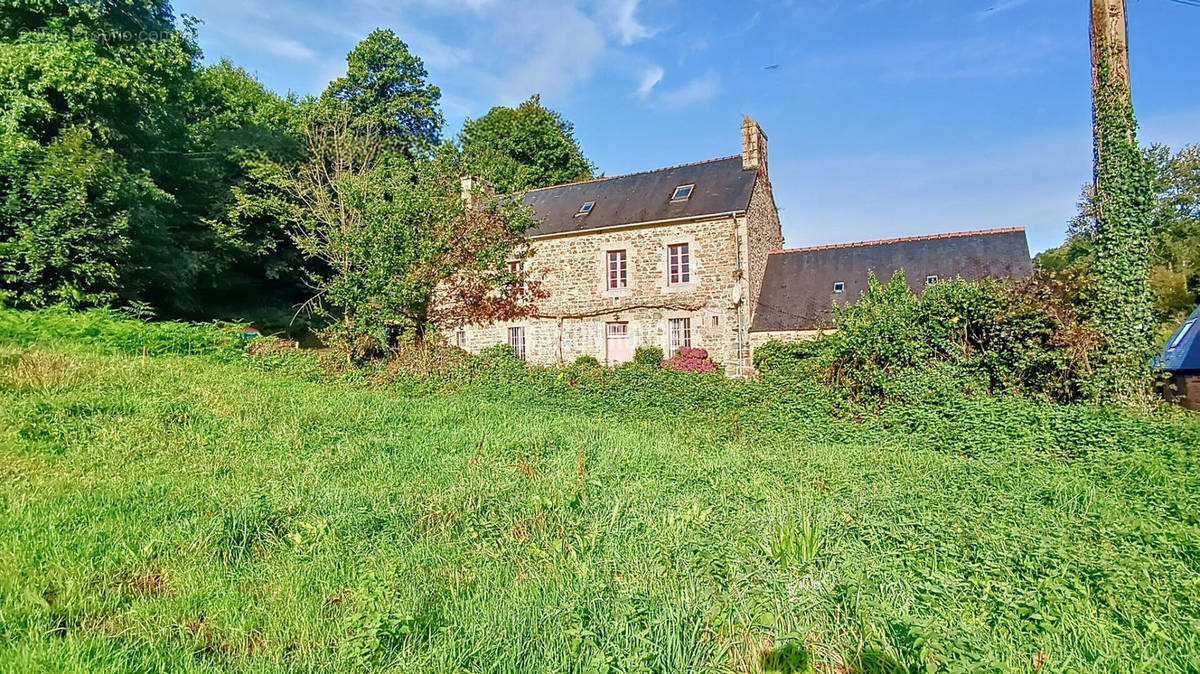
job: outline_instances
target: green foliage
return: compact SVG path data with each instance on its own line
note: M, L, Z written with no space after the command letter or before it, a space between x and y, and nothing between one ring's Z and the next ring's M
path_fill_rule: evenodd
M1096 229L1093 237L1096 254L1092 268L1099 283L1093 311L1097 322L1108 339L1102 371L1102 386L1112 395L1127 397L1144 392L1147 388L1148 362L1152 352L1155 323L1151 291L1149 287L1153 168L1136 145L1136 126L1128 87L1112 75L1108 64L1101 62L1095 99L1096 155Z
M559 113L542 106L536 95L515 108L496 106L481 118L466 121L459 136L465 166L471 173L487 180L502 194L592 178L595 168L584 156L573 134L573 125Z
M1088 305L1095 286L1085 278L1058 278L1044 273L1019 284L990 279L977 282L948 281L929 288L920 298L911 292L901 271L884 284L871 276L868 290L858 303L835 311L835 331L814 341L790 344L772 343L756 349L756 365L765 376L792 379L819 378L831 387L864 401L932 402L950 400L972 393L1009 393L1043 396L1062 402L1090 397L1096 393L1093 377L1103 339L1088 317L1075 308Z
M52 311L23 317L19 346L0 336L0 501L0 612L0 669L92 671L396 670L579 671L1022 671L1038 652L1055 671L1189 670L1200 650L1197 565L1200 425L1194 416L1169 408L1146 415L1089 404L1054 405L1010 396L889 405L877 414L845 415L784 380L747 381L637 367L605 369L573 383L556 370L516 366L511 375L480 375L452 390L340 373L318 379L297 364L313 355L239 358L114 356L107 346L66 338Z
M654 346L640 346L635 349L633 360L635 364L644 366L657 367L661 366L664 359L664 354L661 348Z
M411 157L425 156L438 144L443 118L438 105L441 94L438 87L427 82L428 75L421 59L410 52L407 45L389 29L376 29L360 42L347 56L347 74L329 84L321 99L343 104L362 126L379 134L391 144Z
M573 365L577 368L596 368L600 367L600 362L594 356L586 355L581 355L575 359Z
M244 352L239 326L228 324L175 322L144 322L111 310L98 309L76 312L53 309L34 312L0 308L0 343L23 345L46 344L62 345L79 344L87 345L108 353L140 357L144 350L147 356L186 355L216 356L224 359L238 357Z
M1150 245L1151 263L1149 282L1155 301L1155 310L1160 336L1164 338L1177 328L1180 320L1194 309L1200 298L1200 146L1190 145L1173 154L1168 147L1155 145L1143 152L1155 169L1153 185L1154 203L1151 219ZM1063 246L1041 253L1036 259L1037 266L1046 269L1075 269L1091 271L1095 260L1096 205L1093 192L1089 187L1080 203L1080 210L1071 227L1071 237Z

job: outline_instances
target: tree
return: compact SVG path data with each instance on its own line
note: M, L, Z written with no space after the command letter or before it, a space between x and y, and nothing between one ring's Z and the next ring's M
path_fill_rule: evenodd
M380 347L394 331L422 341L431 327L505 320L532 310L529 300L537 293L521 272L509 269L509 260L523 260L529 251L523 234L533 222L529 213L510 198L492 198L477 191L464 196L453 154L444 152L431 160L412 161L388 150L388 144L375 135L362 133L363 127L342 109L312 116L303 129L309 155L291 174L288 185L297 202L300 225L295 235L296 244L310 261L309 282L317 292L310 306L339 321L331 336L363 353Z
M410 52L407 45L390 30L377 29L360 42L347 56L347 74L331 83L323 94L322 99L343 103L360 124L369 127L412 157L426 155L438 144L443 120L438 104L441 94L438 87L427 82L428 75L421 59Z
M1190 145L1173 154L1167 146L1155 145L1142 152L1153 169L1152 189L1154 200L1150 218L1149 243L1151 265L1149 275L1159 333L1174 331L1181 318L1192 311L1200 299L1200 146ZM1069 225L1070 239L1062 246L1044 252L1037 257L1037 266L1048 269L1076 269L1094 271L1097 256L1095 240L1098 223L1094 187L1086 186L1079 204L1079 212Z
M505 193L592 178L595 167L584 156L573 134L573 125L559 113L541 106L539 97L535 95L515 108L495 106L483 117L465 122L459 137L465 164L472 173L488 180L500 191Z

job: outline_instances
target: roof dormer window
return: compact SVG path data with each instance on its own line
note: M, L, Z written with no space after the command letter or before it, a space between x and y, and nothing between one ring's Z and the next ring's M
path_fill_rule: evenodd
M579 210L575 215L577 216L575 217L588 215L593 209L596 201L589 201L582 204Z
M688 184L686 185L681 185L676 187L671 198L671 202L685 201L689 199L694 189L694 184Z

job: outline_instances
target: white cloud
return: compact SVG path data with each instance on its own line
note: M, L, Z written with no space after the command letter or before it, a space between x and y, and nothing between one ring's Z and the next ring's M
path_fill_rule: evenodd
M809 65L816 68L851 68L857 70L869 69L876 70L886 79L904 81L939 79L978 79L1012 77L1037 72L1066 50L1063 40L1041 35L1029 35L1017 40L987 37L914 42L865 49L855 52L843 51L810 59Z
M664 73L664 69L656 65L646 70L643 74L637 89L637 96L644 101L649 95L652 89L663 80Z
M255 46L268 53L285 59L311 61L315 59L317 55L313 50L296 41L272 36L258 36L247 40L248 45Z
M703 75L696 77L682 87L663 92L658 100L666 107L671 108L681 108L706 102L712 99L719 92L719 80L715 72L709 71Z
M604 0L601 11L602 16L610 23L619 40L622 45L629 45L638 40L650 37L655 33L640 23L636 16L639 0Z

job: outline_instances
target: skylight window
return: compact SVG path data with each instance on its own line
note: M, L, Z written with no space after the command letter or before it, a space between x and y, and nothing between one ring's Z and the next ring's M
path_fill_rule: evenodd
M926 277L926 285L936 285L939 281L939 277L936 275L930 275Z
M589 201L582 204L579 210L576 214L576 216L580 216L589 214L593 209L596 201Z
M844 292L844 286L845 286L844 282L835 282L833 285L833 292L838 293Z
M683 201L689 199L694 189L694 184L677 186L674 191L672 196L671 201Z
M1179 332L1171 341L1168 348L1173 349L1178 347L1189 333L1196 322L1196 320L1190 320L1183 325Z

